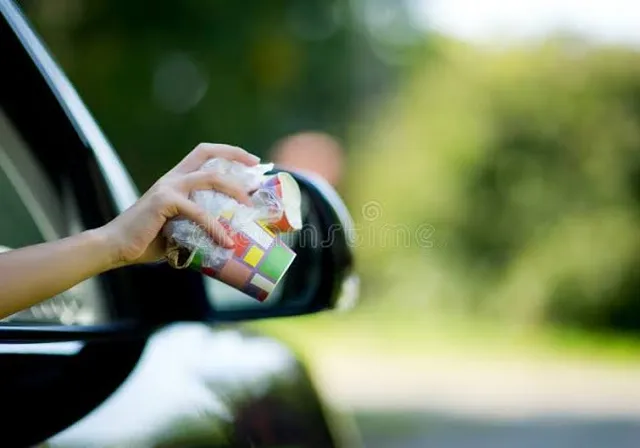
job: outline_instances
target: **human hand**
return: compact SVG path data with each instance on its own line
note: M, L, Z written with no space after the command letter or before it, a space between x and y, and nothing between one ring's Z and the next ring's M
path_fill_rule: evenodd
M215 173L196 171L207 160L213 158L223 158L243 163L249 166L258 164L259 158L238 147L220 144L201 143L179 163L162 177L132 206L119 216L98 230L113 250L114 267L137 263L156 261L163 257L165 249L165 240L161 233L164 224L171 218L182 216L193 221L209 233L216 244L228 248L233 247L233 241L222 225L202 208L189 199L189 192L196 190L213 189L226 194L239 202L250 206L251 202L247 192L235 185L221 181Z

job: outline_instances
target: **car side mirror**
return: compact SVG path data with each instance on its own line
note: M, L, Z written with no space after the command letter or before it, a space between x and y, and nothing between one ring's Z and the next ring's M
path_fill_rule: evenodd
M215 321L232 321L307 314L335 308L349 308L355 304L359 292L358 277L355 271L352 245L354 226L346 206L334 188L321 178L312 174L290 172L301 188L303 225L300 230L278 236L297 254L294 261L276 289L265 302L260 302L217 280L203 276L206 292Z

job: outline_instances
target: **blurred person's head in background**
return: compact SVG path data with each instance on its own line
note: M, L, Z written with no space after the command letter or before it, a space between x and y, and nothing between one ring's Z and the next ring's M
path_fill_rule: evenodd
M322 177L333 186L337 187L342 180L344 169L344 150L341 144L333 137L326 133L311 131L306 131L287 136L276 142L271 151L271 159L278 167L293 171L311 172Z

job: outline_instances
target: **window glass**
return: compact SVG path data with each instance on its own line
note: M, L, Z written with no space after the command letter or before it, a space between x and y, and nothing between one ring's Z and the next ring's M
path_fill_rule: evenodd
M7 176L4 170L0 168L0 246L7 248L13 249L44 242L43 236L39 230L28 210Z
M26 144L0 109L0 252L3 252L65 237L83 230L76 201L70 193L61 195L56 191ZM0 322L39 324L58 324L71 325L100 323L107 319L106 305L103 291L97 278L91 278L50 299L3 319Z

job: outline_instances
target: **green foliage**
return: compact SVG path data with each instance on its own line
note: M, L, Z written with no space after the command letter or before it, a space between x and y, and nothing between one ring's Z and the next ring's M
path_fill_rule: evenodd
M361 241L360 253L367 281L385 288L400 304L425 311L440 308L487 313L520 323L559 322L592 327L640 328L640 53L620 48L593 48L580 43L557 40L532 48L519 48L490 52L443 40L439 56L419 67L368 135L357 137L359 151L351 160L358 169L351 186L353 209L377 200L383 213L374 222L360 218L360 231L368 237ZM381 246L378 237L395 224L412 230L411 245L396 239ZM435 231L427 245L415 234L428 223Z
M24 0L23 5L29 17L82 96L141 187L145 188L200 141L232 143L264 156L274 141L291 132L310 129L341 135L349 108L347 66L349 62L346 51L350 31L348 10L344 0L284 0L237 2L200 0L137 2L122 0Z

